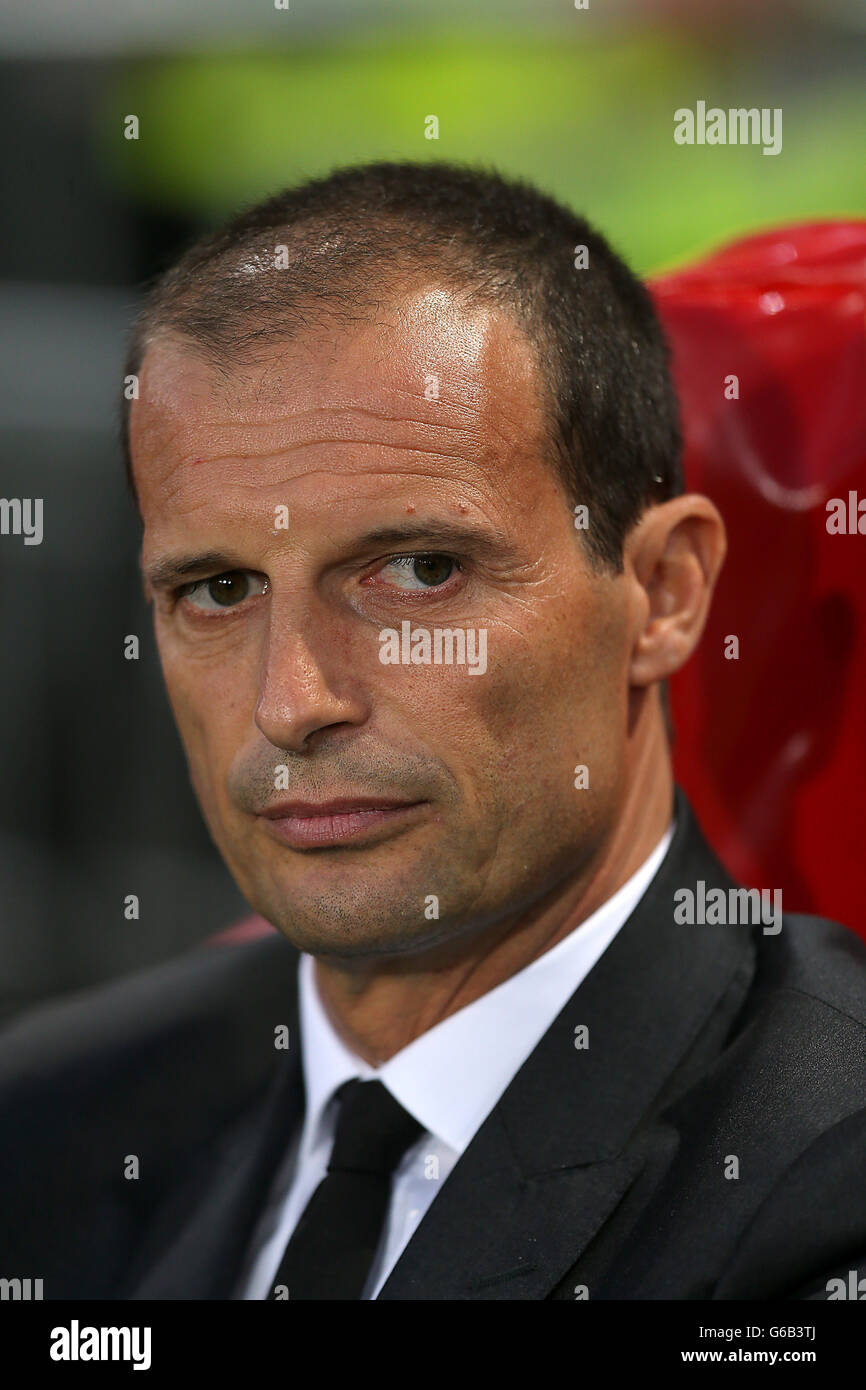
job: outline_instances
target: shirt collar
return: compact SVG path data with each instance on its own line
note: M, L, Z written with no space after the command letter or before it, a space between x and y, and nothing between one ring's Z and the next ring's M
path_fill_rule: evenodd
M302 952L299 968L299 1000L306 1106L303 1145L315 1144L325 1109L339 1086L351 1078L379 1079L425 1129L460 1155L531 1052L637 905L658 870L670 844L674 828L672 823L650 856L620 889L560 942L504 982L420 1035L377 1069L355 1054L341 1039L323 1008L314 979L314 957Z

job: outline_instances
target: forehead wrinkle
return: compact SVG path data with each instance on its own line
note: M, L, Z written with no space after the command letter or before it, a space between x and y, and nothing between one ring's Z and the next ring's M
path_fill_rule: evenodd
M423 430L439 430L468 433L472 432L466 426L441 418L439 407L442 402L434 402L426 418L385 409L379 410L353 403L326 405L296 409L289 408L280 413L270 414L264 419L249 418L211 417L190 424L190 429L203 424L210 430L254 433L291 425L302 426L308 419L322 417L360 417L365 420L382 421L397 425L408 425ZM166 431L171 439L182 432L186 423L182 417L176 426ZM481 424L486 423L486 418L476 411L466 410ZM351 439L353 435L347 434L341 438ZM182 412L176 411L177 416L182 416Z
M198 490L185 487L184 482L176 469L163 475L158 484L158 496L163 504L176 502L181 515L185 516L200 510L209 505L211 500L209 496L199 494Z
M442 481L459 486L461 502L471 501L475 493L479 508L487 496L483 488L477 484L461 476L442 480L428 473L414 470L386 475L398 482L405 477L418 477L429 483ZM359 500L375 503L381 500L381 492L376 489L365 490L360 487L353 490L351 496L337 493L330 497L323 497L319 499L324 507L356 506ZM417 506L434 508L443 505L443 498L436 496L419 500ZM303 475L305 481L315 479L322 475L322 470ZM358 475L359 481L374 476L370 470ZM326 472L325 476L332 478L332 474ZM395 488L389 490L389 494L396 492Z
M446 433L462 435L465 446L462 451L444 448L440 445L382 439L333 436L300 441L282 440L278 448L264 452L256 448L225 447L228 442L223 440L224 452L208 452L202 465L205 469L209 464L238 463L260 464L264 467L273 462L302 452L317 453L323 449L356 448L360 454L373 449L378 455L375 459L357 458L349 470L337 467L332 470L313 468L305 470L302 476L342 473L347 477L360 473L376 471L411 473L398 457L426 456L439 461L443 466L454 465L463 470L489 472L492 466L501 468L504 456L518 460L527 456L530 451L522 439L513 439L494 428L495 440L484 440L460 428L449 427ZM181 455L179 462L163 470L163 481L189 466L197 450L192 447ZM257 479L254 486L262 486ZM430 428L442 429L441 425Z
M220 440L221 449L215 453L217 440L201 459L202 444L185 446L176 463L163 460L162 479L191 467L194 458L200 458L201 466L236 463L263 466L302 452L314 454L324 449L355 449L359 455L350 469L335 467L334 471L350 476L354 473L382 469L391 456L393 469L406 471L398 457L426 456L467 469L484 469L489 465L491 450L482 440L464 431L449 430L448 434L462 434L464 446L462 451L416 441L337 435L298 440L280 440L278 447L264 451L260 448L247 447L249 440ZM516 448L516 442L506 441L511 452ZM364 456L374 450L377 456L369 460ZM324 474L330 470L309 469L304 472L320 471Z
M340 473L339 479L357 479L360 485L326 497L316 492L311 504L301 500L290 504L300 509L295 516L295 524L299 527L307 520L313 527L321 516L342 511L355 512L360 507L386 504L402 507L402 500L397 496L398 486L388 488L384 494L381 487L364 487L361 482L374 475L371 469L352 476ZM413 493L418 509L430 509L432 525L435 521L436 509L456 510L458 502L471 508L489 523L507 531L507 524L497 521L497 513L504 504L493 489L489 490L461 475L443 479L457 494L453 497L429 496ZM236 497L255 493L265 511L273 505L266 497L290 497L291 484L299 482L314 484L322 476L332 482L334 474L327 470L315 470L299 477L276 480L265 489L253 479L238 479L232 490ZM239 509L235 506L214 506L212 493L200 493L196 502L180 507L180 513L185 516L210 507L214 521ZM418 478L428 483L441 481L428 472L413 471L387 474L398 485L405 478ZM258 524L256 515L237 516L231 524L240 524L248 520L252 524Z
M342 470L312 469L304 473L275 479L264 484L254 478L241 477L231 483L233 489L261 494L266 491L276 491L290 486L294 483L311 482L321 478L331 481L350 482L377 476L393 478L397 482L410 478L418 478L428 483L445 482L456 484L461 488L461 501L464 493L471 494L474 489L483 497L483 490L470 480L461 475L448 476L444 478L423 470L371 468L348 474ZM342 496L338 493L330 498L319 498L323 504L337 504L341 501L353 506L360 495L371 501L377 501L380 495L374 491L364 494L353 488L350 495ZM201 505L205 505L211 501L210 495L202 498Z
M420 453L433 453L446 457L470 459L473 451L487 452L482 429L474 430L442 420L422 420L353 408L342 412L328 411L332 432L325 434L320 429L313 434L303 430L304 423L311 412L293 413L264 421L229 421L180 424L166 436L159 453L174 449L181 465L202 454L203 447L209 462L225 461L231 458L268 460L297 450L339 445L369 446ZM394 439L358 429L358 416L369 422L385 421L397 427L398 437ZM455 439L464 440L469 451L461 454L435 446L436 435L446 436L449 444ZM271 432L280 432L279 446L263 451L257 440ZM209 448L197 437L203 427L207 429ZM432 436L432 443L422 442Z
M201 465L206 469L209 464L236 462L240 464L263 465L299 451L333 447L346 444L351 442L336 439L319 441L313 445L296 445L268 454L251 454L233 453L208 457ZM476 461L462 454L449 454L436 449L426 449L419 447L399 447L383 443L378 444L371 441L365 443L365 447L385 449L389 454L421 454L445 461L455 462L465 468L482 466ZM348 470L343 468L306 470L295 476L304 477L319 474L325 476L350 478L356 475L378 471L383 472L408 473L413 470L403 469L395 458L392 470L382 466L382 460L371 461L371 466L367 468L361 466ZM178 474L182 464L171 470L173 475ZM418 469L418 476L436 476L432 473L425 475Z
M194 450L184 455L179 462L162 466L154 481L159 493L167 500L189 488L196 492L198 481L212 483L209 465L233 464L248 471L251 476L224 480L227 486L257 488L287 486L293 479L319 476L332 479L347 479L374 473L421 477L430 480L443 476L462 480L467 473L488 473L490 465L486 449L479 456L415 444L409 445L380 440L363 440L333 438L301 443L283 444L272 452L232 450L225 453L208 453L199 466L192 465ZM345 451L348 446L365 455L355 458L349 468L336 465L330 469L316 466L273 480L261 476L269 465L299 454L318 455L324 449ZM435 460L441 467L428 470L409 467L411 460L420 456ZM152 471L144 464L141 473ZM366 457L373 450L377 457Z
M157 489L163 500L169 502L188 489L195 495L203 485L211 488L214 480L207 465L235 465L236 477L220 480L235 489L272 493L305 479L345 480L350 490L353 479L375 474L397 478L456 482L466 489L472 476L484 484L482 492L494 485L500 490L503 482L503 453L518 464L531 458L531 450L520 440L505 439L501 450L489 442L478 449L479 440L466 438L472 452L459 452L418 444L396 444L392 441L330 438L309 443L282 443L278 449L264 454L259 451L243 452L236 449L220 454L209 453L199 469L190 468L193 452L186 455L180 462L161 469ZM346 445L355 447L358 455L348 468L335 463L334 468L320 467L316 459L323 449L341 450ZM311 465L297 472L271 479L261 475L270 466L305 452ZM430 469L410 465L420 458L430 458Z

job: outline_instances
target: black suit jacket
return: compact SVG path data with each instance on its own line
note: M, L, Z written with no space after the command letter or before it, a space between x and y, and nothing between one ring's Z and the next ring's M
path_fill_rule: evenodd
M660 870L640 904L525 1062L448 1177L378 1297L403 1300L677 1299L828 1298L827 1280L866 1272L866 948L847 928L815 918L787 916L777 936L745 925L677 925L673 893L691 885L735 887L709 849L680 790L675 837ZM0 1276L44 1279L44 1298L219 1299L232 1298L273 1173L304 1113L296 996L297 952L278 935L239 946L211 947L27 1015L0 1034L0 1122L2 1126ZM289 1051L274 1048L274 1029L289 1026ZM587 1025L589 1047L575 1048L577 1025Z

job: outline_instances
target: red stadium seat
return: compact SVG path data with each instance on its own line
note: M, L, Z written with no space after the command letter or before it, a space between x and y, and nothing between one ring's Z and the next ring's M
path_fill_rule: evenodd
M676 772L713 846L734 876L751 886L782 889L784 909L833 917L866 934L866 878L859 868L866 765L866 534L836 532L827 504L838 498L846 517L863 501L862 530L866 533L866 222L834 221L787 227L742 239L696 265L657 278L649 285L671 341L686 441L686 485L711 497L725 517L730 547L704 637L695 656L672 682ZM726 638L739 638L739 659L725 659Z

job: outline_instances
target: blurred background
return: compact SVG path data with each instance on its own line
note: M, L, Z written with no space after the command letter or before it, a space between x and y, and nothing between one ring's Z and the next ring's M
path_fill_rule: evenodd
M0 1012L5 1013L164 958L234 922L247 911L208 837L188 785L185 763L164 694L137 571L138 523L125 491L115 426L123 339L144 285L194 237L240 205L341 164L374 158L467 159L528 177L590 218L644 277L677 267L740 234L799 220L866 216L865 9L855 0L606 0L579 9L563 0L309 0L141 0L28 0L26 7L6 0L0 15L0 115L7 147L0 169L0 293L4 322L0 362L0 490L5 497L44 497L45 535L40 547L0 537L0 640L4 718L0 727ZM702 99L709 105L784 108L783 153L769 158L753 147L681 147L672 141L673 111ZM126 921L122 903L129 892L141 898L140 920ZM124 661L124 636L141 636L141 660ZM439 140L424 138L429 115L439 118ZM138 140L124 138L130 114L139 118ZM830 911L807 891L798 906Z

